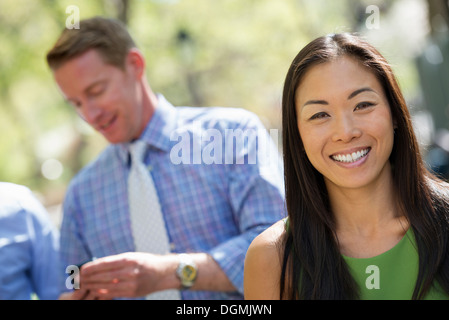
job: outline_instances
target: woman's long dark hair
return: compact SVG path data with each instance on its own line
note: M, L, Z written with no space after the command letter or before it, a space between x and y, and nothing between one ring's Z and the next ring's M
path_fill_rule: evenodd
M288 231L282 244L283 264L281 279L281 299L357 299L359 295L358 287L350 273L337 245L335 219L330 208L329 199L322 175L312 166L305 153L298 129L295 102L296 90L307 70L317 64L327 62L344 55L355 58L372 71L380 82L387 97L396 126L393 149L390 158L393 168L393 178L400 210L408 220L415 236L419 258L419 272L412 299L422 299L436 280L449 295L449 255L448 250L449 230L449 196L448 185L435 177L427 171L421 157L417 140L414 134L411 119L404 99L390 66L383 56L371 45L356 35L344 33L320 37L310 43L300 51L293 61L288 71L283 89L282 110L283 142L286 200L289 220Z

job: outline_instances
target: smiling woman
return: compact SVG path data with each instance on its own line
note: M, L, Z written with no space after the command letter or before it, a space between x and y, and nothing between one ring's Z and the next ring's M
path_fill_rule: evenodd
M393 144L393 121L388 101L379 82L374 74L367 68L363 66L354 58L344 56L331 62L317 65L306 73L296 92L296 107L298 128L307 156L314 167L323 175L328 188L335 184L348 187L359 187L378 179L380 172L389 175L389 164L388 160ZM382 182L388 181L386 175Z
M274 225L255 239L248 250L245 263L245 298L253 299L449 299L449 186L427 171L421 158L407 107L389 64L375 48L358 36L350 34L336 34L318 38L301 50L293 61L286 77L282 99L285 187L288 218Z

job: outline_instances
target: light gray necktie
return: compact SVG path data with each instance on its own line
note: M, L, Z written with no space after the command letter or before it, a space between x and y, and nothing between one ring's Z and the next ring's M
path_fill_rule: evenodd
M150 172L143 162L146 149L146 143L142 141L138 140L128 146L131 157L131 167L128 179L128 194L131 224L136 252L146 252L163 255L170 253L169 239L167 233L157 193ZM146 298L159 300L166 299L180 299L180 294L178 290L166 290L148 295Z

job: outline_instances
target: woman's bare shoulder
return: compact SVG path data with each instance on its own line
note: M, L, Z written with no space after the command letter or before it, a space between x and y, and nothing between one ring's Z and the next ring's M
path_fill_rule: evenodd
M244 277L245 299L279 299L279 284L282 266L282 250L283 236L285 233L285 221L281 220L276 223L257 236L251 244L246 255Z
M264 231L255 238L252 243L250 247L254 248L252 249L262 250L275 251L271 253L279 252L280 244L281 244L285 234L285 219L282 219L271 226Z

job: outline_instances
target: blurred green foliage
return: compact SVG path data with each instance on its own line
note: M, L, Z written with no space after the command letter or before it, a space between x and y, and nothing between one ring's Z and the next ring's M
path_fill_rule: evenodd
M45 56L64 27L69 15L65 8L75 4L79 9L81 19L97 15L126 18L130 31L147 59L148 78L154 91L163 93L174 105L194 105L198 106L217 105L247 108L258 114L268 128L280 128L280 103L282 86L287 69L292 59L307 42L320 35L344 31L357 31L364 33L365 2L350 0L329 1L319 0L219 0L132 0L126 1L100 0L0 0L0 126L3 132L0 139L0 180L23 184L42 193L47 204L58 203L63 197L66 185L77 171L96 156L106 144L104 139L85 125L62 98L45 63ZM405 89L414 94L417 86L415 70L401 59L401 74L405 75ZM49 159L57 159L63 166L62 174L51 180L42 175L43 164Z

